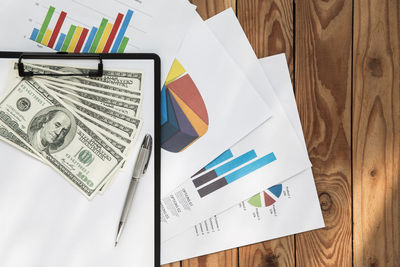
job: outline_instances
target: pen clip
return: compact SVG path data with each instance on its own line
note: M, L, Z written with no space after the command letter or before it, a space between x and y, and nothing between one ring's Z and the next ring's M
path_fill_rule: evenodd
M149 147L147 148L149 151L149 155L148 155L146 163L143 170L143 175L146 172L150 159L152 151L152 139L151 135L148 134L147 136L146 134L146 138L150 138L150 140Z

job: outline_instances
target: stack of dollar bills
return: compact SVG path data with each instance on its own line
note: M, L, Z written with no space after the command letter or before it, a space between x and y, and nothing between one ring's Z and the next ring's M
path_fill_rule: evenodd
M18 75L16 61L10 64L10 73L6 92L0 102L0 139L27 153L53 168L89 199L93 198L98 192L102 192L111 182L121 168L131 149L135 144L141 127L142 81L143 73L135 71L105 70L101 78L89 78L85 76L35 76L23 79ZM88 73L89 69L57 65L37 64L25 64L25 70L45 74Z

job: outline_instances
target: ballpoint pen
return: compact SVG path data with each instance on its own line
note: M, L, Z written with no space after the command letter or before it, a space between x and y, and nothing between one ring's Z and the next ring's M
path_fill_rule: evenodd
M150 134L146 134L140 148L136 161L133 171L131 180L128 191L126 197L122 213L120 219L119 223L115 242L115 246L117 245L122 232L126 223L128 217L132 202L138 182L142 175L146 172L151 153L152 147L152 138Z

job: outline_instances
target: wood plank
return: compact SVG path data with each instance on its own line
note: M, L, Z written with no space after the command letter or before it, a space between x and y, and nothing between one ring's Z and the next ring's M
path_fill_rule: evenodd
M291 75L293 74L293 1L289 0L238 0L237 7L237 16L258 58L264 57L280 53L285 53L287 58Z
M262 266L267 266L271 267L278 266L286 266L290 267L295 265L294 250L294 238L295 237L291 236L281 238L264 242L242 247L239 248L239 266L243 267Z
M297 1L295 9L295 73L296 97L310 158L313 164L313 170L323 212L326 228L301 234L296 236L296 262L298 266L352 266L352 227L351 180L351 62L352 40L352 1L334 0L332 1Z
M290 73L293 74L293 2L288 0L270 0L266 1L256 0L239 0L237 4L237 16L256 54L259 58L280 53L285 53L288 60ZM273 240L239 248L239 266L294 266L295 262L294 253L294 236L290 236Z
M362 0L354 0L354 75L353 86L354 90L353 105L353 145L354 239L354 266L399 266L400 258L400 172L399 168L400 154L400 71L399 63L400 55L400 3L396 0L381 1L377 0L366 1Z
M164 265L160 265L163 267L181 267L181 263L179 262L175 262L175 263L166 264Z
M183 261L182 263L182 267L233 267L238 266L237 259L237 249L230 249L232 250L228 250L203 256L198 257Z
M234 0L191 0L190 2L197 6L197 11L204 20L205 20L223 11L228 8L232 8L235 12L236 8L236 1Z
M188 260L182 261L182 267L230 267L237 266L237 249L228 250L216 253L195 258ZM218 0L195 0L190 1L197 6L197 11L203 19L207 19L228 8L232 7L234 11L236 8L236 4L235 0L226 0L222 1Z

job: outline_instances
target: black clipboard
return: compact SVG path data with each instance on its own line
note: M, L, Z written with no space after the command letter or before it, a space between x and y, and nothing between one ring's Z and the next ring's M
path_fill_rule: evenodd
M98 61L98 69L82 75L89 77L102 77L104 63L108 60L134 61L143 60L153 61L154 89L154 131L153 136L154 144L153 143L154 167L154 196L154 266L160 266L160 197L161 193L160 188L160 181L161 147L160 143L161 137L161 131L160 90L161 86L160 69L161 65L160 58L157 54L149 53L101 54L75 54L63 52L53 53L16 52L6 51L0 51L0 59L8 59L13 60L18 59L18 70L21 77L30 77L43 74L32 73L25 70L24 65L25 60L36 59L40 60L44 59L49 61L54 60L91 60ZM116 231L119 217L115 217L115 229ZM138 140L135 146L139 146L142 140ZM115 207L116 210L122 209L122 205L121 207ZM127 235L127 229L125 229L125 235ZM129 215L134 217L134 214Z

